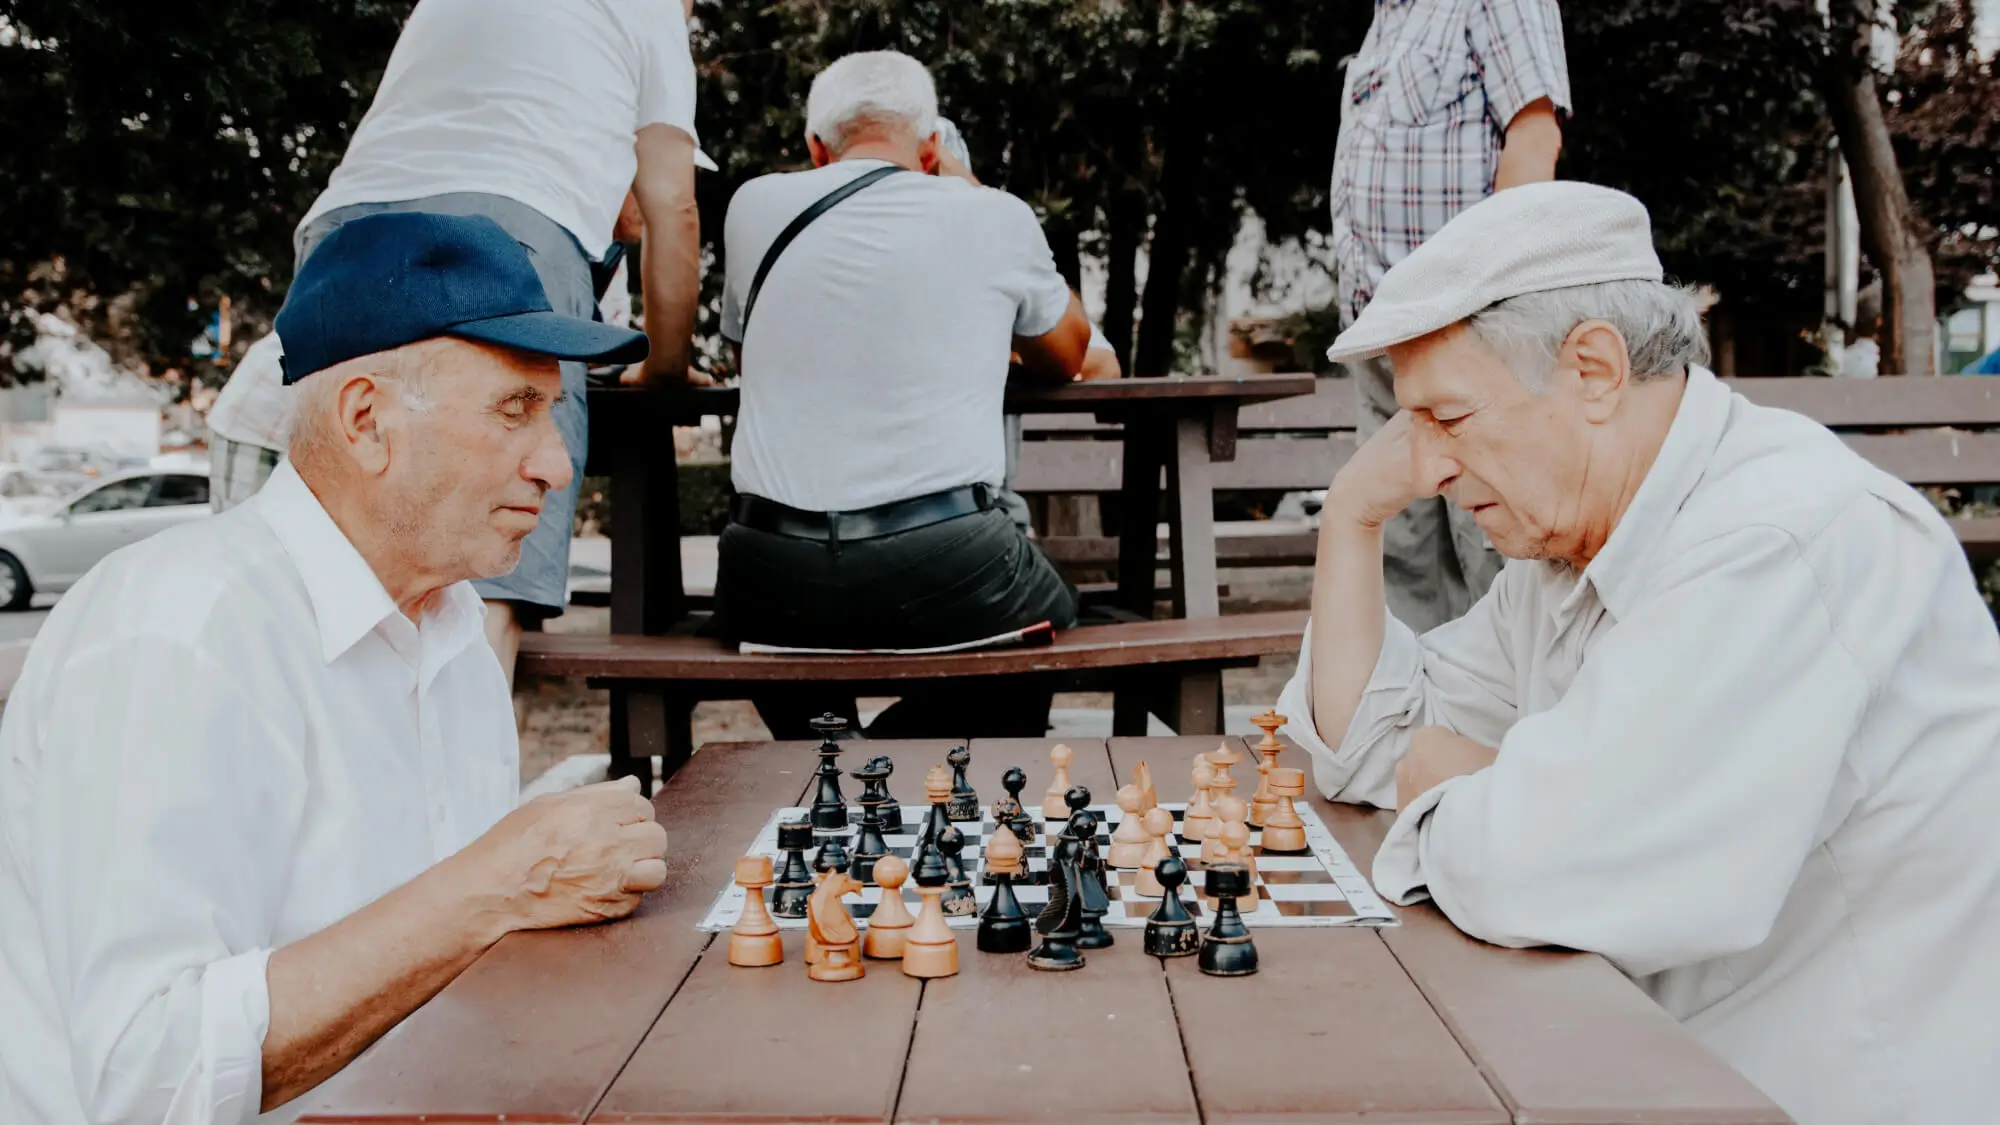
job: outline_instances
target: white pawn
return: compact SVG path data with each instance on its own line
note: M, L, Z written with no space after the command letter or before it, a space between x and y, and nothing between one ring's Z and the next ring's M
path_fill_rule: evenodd
M1215 820L1208 789L1213 779L1213 769L1205 756L1198 756L1194 770L1194 794L1184 814L1181 832L1181 837L1186 843L1199 845L1204 842Z
M1167 837L1172 833L1173 821L1171 812L1157 806L1143 814L1142 824L1149 838L1147 849L1141 861L1138 876L1134 884L1134 892L1142 897L1157 898L1164 896L1164 888L1156 876L1157 865L1172 853Z
M1137 784L1129 784L1120 788L1117 795L1117 803L1123 814L1120 822L1112 837L1106 856L1106 862L1110 867L1123 870L1135 870L1139 868L1151 839L1143 826L1141 805L1143 796Z
M1041 814L1044 824L1053 825L1067 820L1074 810L1069 809L1066 802L1066 793L1072 787L1068 771L1074 757L1074 751L1065 744L1058 743L1049 751L1049 758L1055 769L1053 780L1046 791ZM1052 827L1050 831L1052 836L1059 830Z

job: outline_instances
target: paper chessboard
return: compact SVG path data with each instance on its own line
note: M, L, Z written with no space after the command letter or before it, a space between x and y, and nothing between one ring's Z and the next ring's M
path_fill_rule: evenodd
M1238 907L1250 927L1384 926L1397 924L1394 916L1309 806L1302 802L1295 807L1305 827L1309 853L1300 855L1263 855L1260 830L1252 828L1250 842L1257 869L1253 898L1239 899ZM1134 886L1139 872L1105 868L1111 907L1102 922L1108 927L1142 927L1159 900L1138 895ZM1015 891L1023 909L1033 917L1047 901L1048 833L1060 833L1064 822L1045 823L1043 836L1025 846L1024 862L1029 874L1016 879ZM994 891L983 881L985 840L997 828L987 808L979 822L957 822L967 841L961 856L982 910ZM1189 868L1189 881L1180 894L1197 919L1209 913L1197 894L1201 886L1200 846L1182 841L1178 835L1186 805L1161 804L1176 821L1170 843ZM883 834L889 853L910 861L930 806L902 804L903 831ZM776 844L779 823L810 818L808 807L776 809L745 854L771 855L775 866L782 866L783 854ZM746 890L731 883L719 894L699 928L717 932L732 928L740 915ZM1097 844L1100 857L1106 854L1121 811L1114 805L1091 805L1098 818ZM883 891L872 884L846 902L856 920L870 916ZM912 880L900 889L913 914L922 901ZM954 928L976 928L977 915L948 917ZM861 810L850 807L846 841L850 847ZM806 919L776 918L780 929L805 929Z

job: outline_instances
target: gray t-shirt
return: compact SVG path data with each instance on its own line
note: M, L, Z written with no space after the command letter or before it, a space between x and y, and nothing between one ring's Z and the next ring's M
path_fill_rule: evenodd
M811 511L855 510L976 483L999 485L1005 476L1002 400L1013 336L1041 336L1055 329L1071 299L1032 209L1012 195L952 178L902 172L869 186L823 214L786 249L765 280L747 339L742 319L743 299L769 245L794 217L832 189L883 164L855 159L808 171L764 176L740 188L727 215L723 334L743 345L742 405L731 453L736 490Z

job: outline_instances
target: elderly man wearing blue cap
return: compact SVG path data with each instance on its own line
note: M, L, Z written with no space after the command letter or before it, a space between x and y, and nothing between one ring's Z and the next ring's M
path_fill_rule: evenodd
M1705 340L1692 294L1664 283L1645 208L1631 196L1581 183L1514 187L1468 209L1388 272L1372 303L1332 347L1334 359L1390 354L1399 412L1338 472L1323 507L1310 632L1281 703L1326 795L1400 810L1373 866L1378 889L1404 903L1428 896L1465 932L1503 945L1566 945L1605 955L1804 1125L1991 1121L2000 1102L2000 850L1992 845L2000 787L2000 640L1952 531L1925 498L1804 417L1751 404L1701 368ZM1383 525L1413 499L1440 495L1467 512L1510 562L1466 616L1418 635L1384 608Z
M572 467L550 411L562 389L559 361L637 362L648 350L643 334L553 312L527 252L491 219L400 212L345 223L304 265L277 320L296 409L288 460L254 499L217 517L154 537L107 558L61 602L38 637L0 726L0 1111L8 1123L171 1122L181 1125L290 1120L286 1107L433 995L505 933L623 916L664 880L664 833L630 780L589 787L517 807L519 749L504 675L482 632L482 605L469 580L509 571L548 494L568 484Z

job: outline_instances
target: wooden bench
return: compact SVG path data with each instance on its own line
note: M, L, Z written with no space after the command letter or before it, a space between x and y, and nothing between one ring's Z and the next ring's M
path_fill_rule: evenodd
M1047 677L1057 691L1110 690L1145 705L1114 710L1114 734L1143 735L1148 710L1184 734L1221 734L1220 675L1223 668L1254 665L1262 655L1296 652L1302 642L1306 612L1292 611L1204 618L1155 620L1082 626L1058 633L1050 645L923 656L841 656L745 654L717 639L684 634L658 636L530 633L524 637L517 672L528 675L582 677L613 692L613 776L635 774L651 784L646 758L662 758L662 777L670 776L692 753L691 717L694 705L702 700L743 698L750 689L796 683L838 683L858 696L894 696L909 682L1033 675Z
M2000 379L1973 376L1861 379L1741 378L1725 382L1759 404L1794 410L1835 430L1861 455L1912 485L1950 487L2000 484ZM1246 406L1239 414L1236 459L1214 468L1215 491L1305 491L1323 489L1356 448L1354 390L1345 378L1324 378L1314 395ZM1120 492L1122 476L1118 427L1071 415L1029 415L1016 489L1029 497L1104 496ZM1217 524L1216 561L1220 567L1311 565L1317 536L1306 521L1259 521ZM1042 545L1053 560L1070 572L1116 568L1118 541L1088 529L1043 526ZM1979 562L2000 556L2000 516L1979 516L1953 520L1962 545Z

